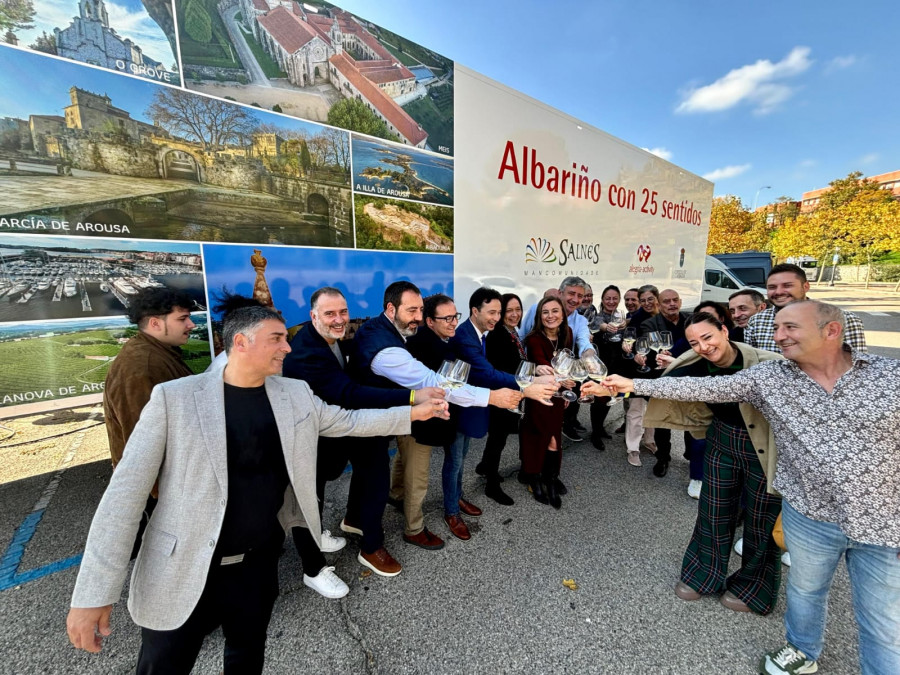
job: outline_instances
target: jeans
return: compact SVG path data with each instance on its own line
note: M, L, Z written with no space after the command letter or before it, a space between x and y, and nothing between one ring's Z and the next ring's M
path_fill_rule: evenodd
M445 447L445 453L442 471L442 481L445 517L459 515L459 501L462 497L462 486L465 461L471 439L467 436L458 432L455 439L451 445Z
M791 564L787 585L787 608L785 619L787 641L813 659L817 659L823 650L828 596L834 573L841 558L845 555L850 578L855 617L859 626L859 650L862 675L884 675L900 671L900 549L857 542L847 537L836 524L809 519L795 510L783 500L783 526L786 544L791 554Z

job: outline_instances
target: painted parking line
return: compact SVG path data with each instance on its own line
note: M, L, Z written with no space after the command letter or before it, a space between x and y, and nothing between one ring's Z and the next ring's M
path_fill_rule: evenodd
M35 534L42 518L53 497L58 489L63 475L72 461L85 436L84 430L76 435L59 468L53 476L30 512L16 530L10 543L0 559L0 591L2 591L69 568L80 563L83 554L77 555L50 563L37 568L20 572L19 568L27 546Z

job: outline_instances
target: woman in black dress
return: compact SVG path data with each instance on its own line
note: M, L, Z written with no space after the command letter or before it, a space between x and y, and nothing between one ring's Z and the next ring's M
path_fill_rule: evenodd
M501 296L501 322L487 334L485 341L486 355L488 360L495 368L514 375L521 361L526 360L525 348L518 335L517 327L521 324L523 309L520 298L516 294L508 293ZM499 473L500 457L510 434L518 432L520 417L516 412L490 405L488 434L481 461L476 467L476 473L486 477L487 481L485 495L502 505L513 505L514 501L499 487L503 480Z

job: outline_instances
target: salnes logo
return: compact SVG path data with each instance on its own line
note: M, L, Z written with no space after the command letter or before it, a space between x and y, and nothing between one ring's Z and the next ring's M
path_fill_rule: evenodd
M643 244L638 247L636 252L639 262L643 263L648 261L651 255L651 249L649 245L643 245Z
M557 258L555 251L549 240L541 238L531 238L529 243L526 245L525 258L525 263L534 262L543 262L548 263L555 262Z

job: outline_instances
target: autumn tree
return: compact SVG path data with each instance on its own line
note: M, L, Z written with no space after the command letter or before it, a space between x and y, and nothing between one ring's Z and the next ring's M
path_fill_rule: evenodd
M32 0L0 0L0 32L4 33L6 42L12 44L16 43L15 32L19 30L27 30L34 27L33 22L35 11Z
M739 197L730 195L723 197L717 197L713 201L710 218L710 228L706 254L733 253L749 250L769 250L770 231L765 222L765 213L754 214L745 209Z
M345 98L332 106L329 111L327 121L330 125L389 140L400 141L399 137L389 131L385 122L368 108L362 100L351 98Z
M203 97L183 90L166 88L157 90L154 95L154 101L146 110L147 116L172 134L200 143L205 151L215 151L230 143L241 143L255 131L256 123L252 116L238 105L215 99Z
M880 256L891 251L900 249L900 203L893 199L889 192L881 189L873 190L861 190L850 200L834 210L834 217L831 222L836 244L840 246L841 254L854 262L867 265L866 287L872 275L872 262Z

